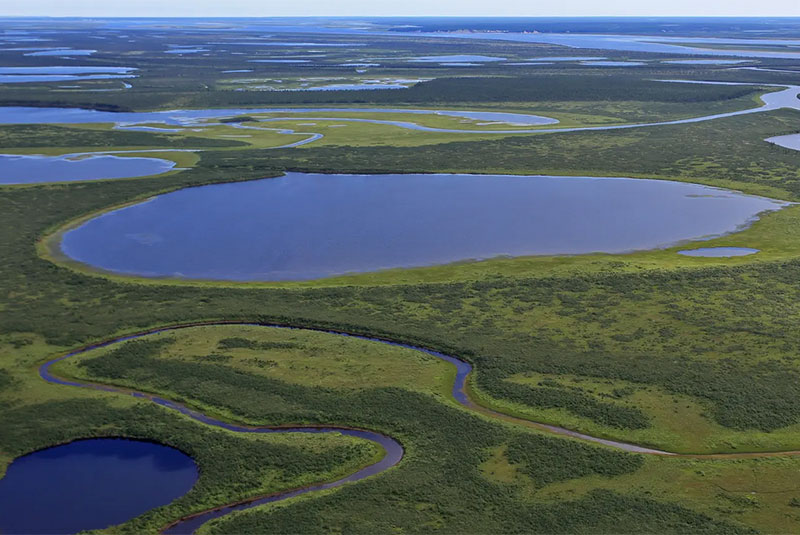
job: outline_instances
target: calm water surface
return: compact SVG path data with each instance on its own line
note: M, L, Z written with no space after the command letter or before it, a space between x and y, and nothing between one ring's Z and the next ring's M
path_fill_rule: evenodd
M178 450L157 444L128 440L106 439L91 439L77 442L40 451L17 459L9 466L6 476L0 480L0 533L17 534L69 534L84 530L100 529L126 521L156 507L167 504L188 492L197 480L198 470L193 460Z
M435 56L423 56L409 59L408 62L425 63L452 62L457 62L461 63L468 62L491 62L504 61L508 58L494 56L472 55L439 55Z
M584 61L580 64L591 66L604 66L613 67L617 66L622 67L641 66L647 64L642 62L628 61Z
M685 256L702 257L725 257L748 256L760 252L759 249L736 247L710 247L708 248L702 248L678 251L677 253Z
M37 67L0 67L0 74L28 74L103 74L127 74L138 69L125 67L101 66L39 66Z
M795 150L800 150L800 134L791 134L785 135L772 137L765 140L766 141L784 148Z
M753 220L760 212L780 209L786 203L698 185L676 182L614 178L453 175L328 175L291 173L282 178L192 188L159 196L143 203L102 215L63 235L62 251L75 260L110 271L138 275L233 280L297 280L390 268L443 264L461 260L511 256L620 252L656 248L735 231Z
M691 65L726 65L731 64L746 63L751 60L732 60L710 59L688 59L686 60L668 60L661 62L668 64Z
M0 155L0 184L23 184L47 182L61 182L121 178L155 175L171 170L176 164L171 161L154 158L132 157L121 157L110 155L93 155L77 158L73 155L53 156Z
M484 120L497 120L502 117L511 122L532 125L542 125L559 123L556 119L534 115L511 113L435 110L421 110L390 108L259 108L180 110L152 112L108 112L75 108L0 107L0 124L33 124L48 123L63 124L112 123L130 125L145 123L162 123L168 125L189 125L201 120L260 113L324 113L331 112L376 113L402 113L422 115L444 115ZM446 132L454 130L429 128L406 122L396 121L370 121L373 122L398 125L414 129Z
M89 56L97 52L97 50L89 49L83 49L79 50L73 49L68 49L57 49L37 51L25 54L25 56Z
M77 81L134 78L137 76L133 75L100 74L76 75L48 75L0 75L0 83L19 83L42 82Z

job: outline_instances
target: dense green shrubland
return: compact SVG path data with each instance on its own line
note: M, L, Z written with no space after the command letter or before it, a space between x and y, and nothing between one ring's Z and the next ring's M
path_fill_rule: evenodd
M772 187L798 196L797 153L766 145L760 139L794 130L795 112L784 111L701 124L617 132L563 134L483 143L464 142L420 148L322 149L283 151L204 152L198 168L160 178L0 189L0 332L45 339L56 350L155 325L213 319L281 322L380 335L434 347L466 358L475 364L477 385L494 397L591 417L624 432L648 423L638 410L556 387L530 388L507 381L512 375L525 372L564 373L628 381L702 399L716 423L734 430L777 430L800 421L797 321L800 317L800 262L795 260L742 266L548 277L491 276L464 282L282 289L128 283L82 274L39 258L34 244L47 232L76 217L168 189L274 175L284 169L358 171L491 171L654 175ZM509 458L534 488L583 477L608 478L643 469L638 457L496 425L423 395L395 387L347 392L292 384L227 368L225 357L198 364L164 360L145 344L88 363L86 372L159 390L253 421L276 423L310 422L359 424L387 431L405 442L409 455L402 465L381 477L267 513L247 513L219 524L223 531L377 531L401 530L591 532L645 531L730 533L740 529L632 489L629 494L597 492L556 503L540 503L514 486L486 480L477 469L492 448L506 446ZM154 439L185 449L208 468L205 484L167 512L159 510L128 526L136 533L193 506L219 503L248 491L278 466L301 478L305 469L333 470L365 453L348 447L312 457L300 447L270 448L186 421L159 408L138 404L124 409L105 399L27 402L7 386L23 373L11 368L0 376L0 451L7 457L77 437L119 435ZM248 343L229 338L218 350L249 347ZM230 455L241 456L243 463L229 466ZM714 510L715 518L726 518L726 511Z
M126 525L129 533L153 532L177 517L224 503L344 475L363 464L369 464L379 452L371 443L340 437L276 436L238 435L191 421L169 410L144 402L122 408L107 399L62 399L7 408L0 412L0 451L15 457L41 448L82 438L103 437L121 437L157 441L177 448L192 456L202 468L199 479L191 491L171 504L148 512Z

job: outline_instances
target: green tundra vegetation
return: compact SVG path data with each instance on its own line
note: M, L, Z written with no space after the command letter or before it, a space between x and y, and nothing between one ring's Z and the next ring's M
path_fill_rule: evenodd
M325 498L324 502L302 500L303 530L321 523L362 532L380 531L414 522L462 531L478 521L482 530L527 531L532 524L540 531L571 530L580 525L594 529L612 529L602 517L593 520L579 510L611 510L629 531L639 524L654 532L692 527L709 532L747 530L737 525L710 521L710 517L688 512L694 497L670 488L675 495L667 506L641 496L611 491L606 485L620 478L651 471L664 480L661 465L637 456L530 433L470 413L453 402L447 391L452 385L452 365L418 351L324 333L251 326L200 326L162 333L92 351L58 364L55 373L68 377L137 388L187 402L206 413L247 423L296 424L338 423L378 429L400 439L408 451L402 464L378 481L352 487ZM256 532L260 523L280 532L292 530L290 517L244 513L207 528L210 533ZM678 461L673 466L696 486L706 488L707 482L695 472L717 468L715 461ZM585 479L592 481L588 489L563 503L552 499L552 494L568 483ZM344 515L334 515L341 524L331 524L330 512L344 506L348 511L353 501L373 512L344 522ZM386 491L400 500L391 510L380 514ZM561 514L580 517L573 526L549 518ZM467 491L474 501L467 507L456 498ZM721 496L711 502L718 507L726 505L730 498ZM780 459L764 465L793 469ZM422 473L435 467L435 474L448 474L445 480ZM530 512L520 516L511 513L520 507ZM709 479L718 482L725 477L714 473ZM504 487L502 501L494 494ZM442 501L441 496L452 496L452 502ZM468 458L469 471L460 465Z
M761 248L759 255L732 259L679 257L673 249L617 255L504 259L383 272L298 283L221 283L141 279L97 273L59 258L56 239L64 226L102 211L180 188L273 177L287 171L380 173L387 172L454 172L618 176L691 181L794 201L800 200L800 153L763 142L766 137L797 132L798 111L780 110L699 123L625 130L542 134L446 134L404 131L385 125L349 125L303 148L266 150L296 137L260 132L252 138L225 138L250 133L224 124L196 132L161 133L112 130L108 125L0 126L0 148L7 153L62 153L89 150L180 148L199 150L180 164L188 169L137 179L1 187L0 196L0 472L17 456L79 438L115 436L157 440L193 455L201 470L200 480L187 496L108 531L151 534L183 515L254 496L340 478L384 454L370 442L333 434L239 434L213 428L133 396L44 383L37 374L38 365L77 347L144 330L192 322L263 322L376 336L440 350L472 363L469 393L482 406L527 419L683 454L678 456L640 455L542 432L463 407L450 397L454 366L414 350L321 332L230 325L202 326L160 333L86 352L54 366L57 374L159 394L227 421L259 425L320 424L365 427L401 441L407 454L394 469L357 483L224 517L202 527L202 533L321 532L792 533L800 527L800 456L759 454L800 450L800 286L800 207L792 206L762 218L749 229L708 243ZM687 67L649 67L639 75L553 66L547 74L465 78L438 75L410 90L308 93L198 90L198 76L213 82L207 60L170 93L169 84L192 69L165 74L175 63L147 48L136 61L148 86L128 92L94 93L0 87L0 105L81 105L98 109L331 104L458 108L469 102L477 108L538 113L562 119L562 126L673 118L753 107L759 86L693 86L650 81ZM767 72L694 70L686 77L768 83L798 80ZM520 58L537 54L511 44L490 51ZM405 52L452 53L449 49L410 45ZM429 125L451 125L459 120L433 116ZM290 128L303 118L273 124Z

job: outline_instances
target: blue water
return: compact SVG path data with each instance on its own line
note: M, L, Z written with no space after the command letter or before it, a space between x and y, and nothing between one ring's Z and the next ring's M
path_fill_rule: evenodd
M66 74L62 75L54 74L42 74L40 75L0 75L0 83L18 83L41 82L76 81L91 80L116 79L127 78L132 78L136 75L112 74L102 74L72 75Z
M667 60L662 62L668 64L691 65L728 65L742 63L746 63L751 60L732 60L710 59L688 59L686 60Z
M77 158L73 155L57 156L38 156L6 155L0 154L0 184L23 184L49 182L63 182L104 179L125 178L154 175L168 171L175 166L174 162L162 159L135 157L121 157L110 155L93 155Z
M458 111L437 111L435 114L454 117L460 117L474 120L496 122L502 122L510 124L523 125L534 125L555 124L559 122L558 120L540 116L502 112L480 112Z
M26 53L25 56L88 56L94 54L98 50L82 49L84 50L68 49L59 49L43 50L34 52Z
M128 125L157 122L172 125L187 125L199 120L258 113L331 112L379 112L394 113L395 109L385 108L260 108L185 110L176 110L157 112L122 112L118 113L68 108L0 107L0 124L76 123L100 123L105 122ZM534 133L612 130L692 123L784 108L800 109L800 86L756 84L783 88L783 90L762 95L763 106L738 111L655 123L638 123L626 125L619 125L529 130ZM482 133L479 129L465 130L432 128L410 122L363 119L345 119L349 121L358 121L393 125L414 130L461 133ZM526 124L550 124L558 122L549 118L531 115L513 114L525 119ZM733 85L755 85L739 83L674 80L661 80L667 82ZM400 113L423 114L443 113L436 110L401 110ZM525 130L487 130L492 133L525 133ZM462 114L462 112L447 111L448 114ZM477 116L477 112L466 112L471 116Z
M165 51L166 54L193 54L203 52L207 52L211 49L199 48L176 48L170 49Z
M622 67L641 66L646 64L642 62L626 61L584 61L580 63L583 65L592 66Z
M69 534L84 530L100 529L129 520L153 508L167 504L190 491L198 477L198 470L192 459L179 451L165 446L140 441L109 439L91 439L77 442L40 451L17 459L9 466L5 477L0 480L0 534Z
M103 66L43 66L39 67L0 67L0 74L24 74L26 75L37 74L127 74L138 69L125 67Z
M791 134L785 135L772 137L765 140L765 141L779 146L785 148L795 150L800 150L800 134Z
M715 19L695 19L690 26L684 26L688 19L609 19L607 24L595 25L594 33L586 33L585 20L573 19L581 29L571 28L566 18L557 26L547 23L539 33L522 33L516 25L506 32L467 31L415 31L418 26L431 27L423 18L415 24L406 25L410 32L387 31L393 21L371 20L351 20L352 24L343 24L341 19L318 19L239 19L230 31L265 31L271 34L288 33L312 33L332 40L344 36L388 36L393 38L411 35L417 37L516 41L557 45L580 49L630 51L670 54L688 54L714 56L778 58L799 59L800 51L774 50L745 50L749 46L765 44L782 45L789 47L800 45L799 39L742 39L703 37L682 37L675 35L685 31L691 34L713 32L714 26L720 27L720 31L729 33L742 23L750 25L754 19L737 19L728 24L697 28L698 23L704 26ZM207 44L288 47L363 47L366 43L318 42L245 41L233 36L230 40ZM158 19L121 20L92 21L104 27L129 29L159 23ZM771 32L779 19L760 19L760 29L748 31ZM722 50L701 47L715 44L740 45L743 50ZM179 24L198 30L199 20L187 20ZM14 42L41 41L41 38L14 38ZM541 26L543 19L530 19L531 28ZM175 25L177 19L163 19L161 23ZM468 28L472 25L466 18L463 28ZM671 35L663 35L666 30Z
M495 120L499 116L504 116L508 121L533 125L556 124L557 120L550 118L534 115L510 113L463 111L420 110L396 108L247 108L232 109L177 110L154 112L107 112L72 108L0 107L0 124L29 124L52 123L62 124L109 123L132 125L139 123L162 123L168 125L186 125L198 120L219 118L258 113L302 113L319 112L402 113L426 115L437 114L472 118L482 120ZM438 131L453 131L453 130L430 128L402 121L371 121L378 123L392 124L417 130Z
M498 32L436 32L411 34L422 37L491 40L552 44L580 49L627 51L673 54L687 54L713 56L800 59L800 51L785 51L747 50L747 46L767 45L771 44L796 46L800 44L800 40L722 39L710 38L671 37L644 35L640 36L611 34L534 33ZM742 50L729 50L706 48L701 46L715 44L737 44L742 46ZM360 32L378 35L393 34L398 32Z
M778 49L774 51L760 50L746 50L747 46L766 44L795 46L800 44L798 39L739 39L725 38L664 36L662 26L655 32L645 29L641 33L617 34L613 33L620 23L627 24L627 19L618 19L606 29L599 28L596 33L570 32L559 33L545 31L538 33L525 33L517 31L498 32L476 31L427 31L418 32L412 27L408 33L382 30L379 20L377 25L356 25L349 27L339 23L327 24L325 19L316 19L309 24L299 19L266 19L242 24L240 30L257 30L281 33L309 32L332 37L339 35L357 36L361 35L386 36L396 37L401 35L418 37L513 41L557 45L580 49L627 51L673 54L687 54L711 56L778 58L800 59L800 51L787 51ZM701 47L715 44L741 45L743 50L724 50ZM682 23L685 19L664 19L665 22ZM775 22L765 19L764 29L768 29ZM677 33L676 24L669 30ZM647 19L637 19L632 22L651 20ZM470 24L466 22L463 28L468 28ZM354 46L349 44L341 46Z
M291 64L310 63L310 60L292 59L255 59L253 60L248 60L248 62L263 63L276 63L281 64L279 63Z
M452 63L481 62L492 62L505 61L507 58L500 57L477 55L439 55L437 56L425 56L408 59L409 62L429 63L447 62Z
M528 58L529 60L534 61L562 62L581 61L586 61L605 60L605 57L589 56L544 56L542 57Z
M709 247L707 248L702 248L678 251L678 254L695 257L727 257L746 256L758 253L761 250L757 249L738 247Z
M613 178L471 175L331 175L291 173L281 178L192 188L158 196L146 202L104 214L66 233L61 244L64 254L88 265L120 273L200 279L241 280L298 280L399 267L422 266L501 256L576 254L596 252L616 253L656 248L742 229L761 212L780 209L785 203L703 186L677 182Z
M230 42L208 43L214 45L224 45L228 46L232 45L243 46L264 46L287 47L306 47L310 48L317 47L357 47L366 46L366 43L336 43L314 42L287 42L265 41L258 41L248 42Z

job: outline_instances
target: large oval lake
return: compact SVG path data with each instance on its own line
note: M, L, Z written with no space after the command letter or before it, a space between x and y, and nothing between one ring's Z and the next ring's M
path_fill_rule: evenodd
M197 480L198 470L192 459L176 449L148 442L116 439L90 439L43 450L18 458L10 465L4 478L0 480L0 533L17 534L70 534L85 530L101 529L128 520L156 507L167 504L188 492Z
M61 244L63 253L75 260L107 271L144 276L231 280L299 280L390 268L434 265L463 260L510 256L575 254L598 252L616 253L664 247L685 241L721 235L741 229L756 218L758 213L780 209L787 203L694 184L640 179L533 176L452 175L331 175L290 173L280 178L191 188L159 196L148 201L101 215L64 234Z

